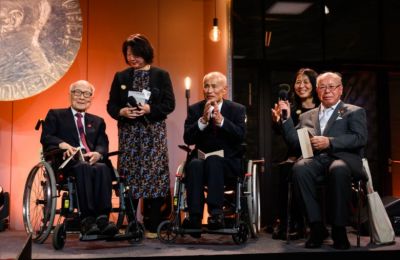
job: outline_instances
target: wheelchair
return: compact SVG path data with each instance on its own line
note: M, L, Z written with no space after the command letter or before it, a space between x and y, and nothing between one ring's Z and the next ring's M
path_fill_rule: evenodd
M79 216L79 206L74 177L65 172L59 168L62 162L62 156L63 150L55 150L45 153L41 153L41 160L29 172L24 189L23 202L23 219L26 232L32 236L32 241L39 244L44 243L52 232L53 236L52 244L55 250L63 249L67 237L67 233L78 233L80 229ZM133 199L125 180L124 176L119 176L118 172L112 168L112 163L108 159L108 164L114 171L113 185L112 208L110 215L110 220L114 222L119 230L124 227L124 219L128 214L134 217L129 220L124 232L111 237L102 235L80 235L79 240L84 241L102 240L111 241L128 240L129 244L139 242L144 239L144 226L137 221L135 209L133 207ZM108 157L119 154L119 152L108 153ZM34 129L39 130L40 124L38 121L38 125Z
M158 237L161 242L170 243L174 242L179 235L184 236L185 234L202 233L231 235L234 242L239 245L246 243L250 235L255 239L261 228L259 173L264 172L264 160L249 160L243 176L238 177L234 185L233 189L225 190L225 200L223 209L225 223L225 227L221 229L208 229L207 225L202 225L202 229L191 229L185 228L184 222L187 221L188 213L186 198L184 178L185 170L185 162L179 165L177 169L174 189L173 202L173 213L170 220L166 220L160 223L157 231ZM187 160L192 152L188 146L180 145L179 147L187 152Z

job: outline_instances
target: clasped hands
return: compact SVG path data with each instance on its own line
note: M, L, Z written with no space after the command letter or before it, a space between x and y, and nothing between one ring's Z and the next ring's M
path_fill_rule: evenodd
M88 162L91 166L92 165L99 161L102 157L102 155L98 152L94 151L92 152L88 152L84 154L83 153L84 160ZM74 147L65 142L63 142L59 144L59 148L66 151L63 154L63 160L64 160L69 157L77 151L79 149L76 147Z
M135 119L146 114L149 114L150 112L150 105L146 104L142 105L140 103L136 106L138 107L125 107L120 110L119 115L130 119Z
M218 103L214 100L208 100L206 103L204 108L202 117L200 119L203 124L208 124L212 117L216 125L220 126L222 124L223 118L222 114L220 112L218 107Z
M282 110L287 110L287 118L289 118L291 114L289 101L280 100L278 103L275 103L274 108L271 109L271 113L273 122L278 123L281 119ZM328 137L324 136L314 136L310 137L310 140L313 150L322 150L326 149L330 147L330 141Z

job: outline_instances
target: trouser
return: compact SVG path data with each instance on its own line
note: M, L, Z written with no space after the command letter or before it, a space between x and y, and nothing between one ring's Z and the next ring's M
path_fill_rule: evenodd
M98 163L91 165L86 162L77 161L71 168L72 171L75 176L79 206L79 209L81 213L81 218L83 219L90 216L95 217L102 215L109 215L112 205L111 206L112 187L111 170L105 163Z
M326 178L328 189L329 205L326 207L332 209L332 224L336 226L346 226L349 222L351 199L351 170L343 160L336 160L326 155L318 155L313 158L302 159L294 164L293 169L293 180L295 189L297 196L301 196L303 200L309 223L322 222L321 211L317 196L317 187L321 179L322 178Z
M224 189L225 181L229 179L234 179L240 170L240 161L231 160L217 156L211 156L204 160L194 159L190 161L186 169L185 184L186 184L188 208L190 215L196 215L201 217L203 213L204 203L204 186L208 186L207 199L208 210L211 215L215 215L224 213L222 209L224 200Z

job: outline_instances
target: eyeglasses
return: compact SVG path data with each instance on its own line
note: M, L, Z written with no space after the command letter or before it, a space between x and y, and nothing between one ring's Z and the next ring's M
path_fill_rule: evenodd
M328 91L332 92L338 88L338 87L342 85L340 84L336 86L328 86L322 85L318 86L318 89L323 92L327 91L325 90L330 90Z
M79 97L83 94L84 97L87 98L91 97L92 96L92 92L88 91L83 91L76 89L77 90L72 90L71 92L75 97Z

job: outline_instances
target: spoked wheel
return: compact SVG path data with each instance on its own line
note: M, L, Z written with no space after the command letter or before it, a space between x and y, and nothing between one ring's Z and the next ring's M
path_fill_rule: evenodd
M126 235L133 235L133 238L127 241L132 244L134 243L137 243L143 240L144 236L144 232L145 228L143 224L138 222L132 221L128 224L128 225L125 232Z
M28 176L25 186L23 200L23 218L26 232L32 235L32 240L36 243L43 243L49 235L51 231L56 211L57 195L55 176L50 164L46 162L40 162L32 168Z
M161 242L167 243L171 243L175 241L178 235L173 229L173 222L172 222L169 220L165 220L159 224L157 231L158 237Z
M255 164L250 160L248 164L248 173L251 173L251 175L246 177L246 181L245 186L246 190L247 202L248 212L250 221L250 225L251 233L255 236L259 232L261 228L260 205L260 195L258 175L257 164Z
M244 222L240 220L238 228L238 232L237 233L232 235L232 237L235 243L238 245L245 243L248 240L250 232L249 226Z
M64 247L66 239L66 231L65 224L58 224L55 228L53 234L53 248L56 250L60 250Z

